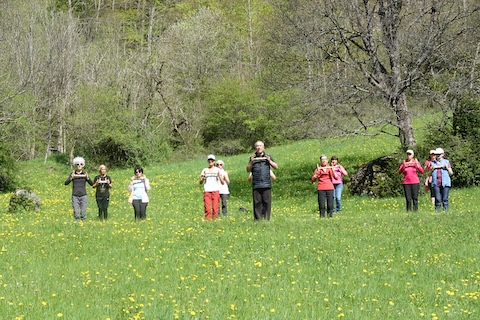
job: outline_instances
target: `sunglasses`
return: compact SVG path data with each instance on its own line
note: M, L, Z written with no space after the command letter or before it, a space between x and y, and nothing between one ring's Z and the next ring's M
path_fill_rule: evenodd
M83 166L85 164L78 163L75 165L79 166Z

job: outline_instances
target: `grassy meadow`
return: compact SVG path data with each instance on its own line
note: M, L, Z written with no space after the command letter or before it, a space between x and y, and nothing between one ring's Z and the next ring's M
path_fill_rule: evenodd
M342 213L331 219L319 219L315 186L309 180L321 154L337 155L351 175L363 162L396 150L396 138L382 136L374 138L363 137L307 141L266 149L280 166L273 188L272 217L270 222L253 222L251 190L245 169L249 155L216 158L224 160L231 179L228 216L207 223L203 219L202 185L198 183L199 173L207 165L206 158L169 164L160 163L144 168L152 187L146 221L135 222L126 187L134 170L108 170L113 182L108 221L97 221L94 190L89 188L88 220L84 223L74 223L71 205L71 185L63 186L71 167L48 160L45 166L41 160L22 163L17 176L42 199L42 210L37 213L6 214L10 194L0 194L0 319L339 319L478 319L480 302L479 189L452 189L449 214L436 214L427 195L421 194L419 213L405 213L404 197L384 199L350 196L347 185L344 190ZM94 177L98 164L87 163L86 170Z

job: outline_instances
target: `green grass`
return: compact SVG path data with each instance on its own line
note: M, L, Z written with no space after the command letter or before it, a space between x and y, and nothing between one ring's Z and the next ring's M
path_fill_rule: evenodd
M108 222L96 221L96 206L92 189L89 195L88 221L82 224L73 222L70 196L72 187L62 185L71 168L53 162L33 161L23 164L17 176L42 198L43 206L39 213L6 214L10 194L0 195L0 319L338 319L478 319L480 267L478 208L480 189L452 189L450 214L435 214L426 194L420 198L420 211L414 215L405 213L403 198L376 199L352 196L344 189L343 213L331 219L319 219L315 189L309 179L321 154L337 155L350 174L364 162L397 149L396 139L383 136L378 138L332 139L300 142L276 148L267 148L280 166L273 189L272 221L254 223L251 207L251 191L245 168L249 155L223 158L231 179L230 216L211 222L203 221L202 186L197 182L201 169L206 166L206 159L170 164L159 164L144 168L152 186L146 221L134 223L132 207L127 203L127 185L133 170L109 170L114 184ZM95 174L94 165L86 163L91 176ZM243 206L248 212L237 212Z

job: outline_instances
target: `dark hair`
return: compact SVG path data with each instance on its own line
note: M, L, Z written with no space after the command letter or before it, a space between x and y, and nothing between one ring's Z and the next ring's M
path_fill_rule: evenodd
M134 169L134 174L138 172L141 172L143 175L143 168L140 166L136 166Z
M331 162L333 160L337 160L338 162L338 157L336 156L332 156L331 158Z

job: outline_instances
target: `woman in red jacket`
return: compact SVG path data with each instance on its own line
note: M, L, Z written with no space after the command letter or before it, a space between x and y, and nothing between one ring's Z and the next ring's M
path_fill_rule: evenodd
M318 200L320 215L320 217L325 217L325 200L327 204L327 211L328 217L332 217L333 213L334 193L334 186L331 179L337 179L337 174L332 167L328 165L328 159L326 155L322 155L320 158L321 163L314 172L313 176L311 178L312 182L318 180L318 184L317 188L318 194Z
M414 152L411 150L406 150L406 158L401 164L398 170L398 174L404 174L403 183L406 201L406 211L418 211L418 197L420 181L418 175L418 173L424 174L424 170L421 164L418 160L414 158Z

